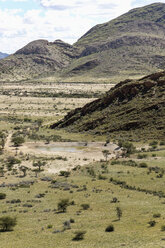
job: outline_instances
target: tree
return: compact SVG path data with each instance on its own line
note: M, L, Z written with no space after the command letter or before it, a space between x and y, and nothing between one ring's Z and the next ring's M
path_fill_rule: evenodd
M105 157L107 163L108 156L110 155L110 154L109 150L103 150L102 152L104 157Z
M4 177L5 169L4 171L4 166L3 166L1 167L0 168L0 177Z
M12 142L13 142L15 147L18 147L24 143L24 138L21 136L17 136L12 138Z
M69 199L61 199L59 203L58 204L58 211L62 212L66 212L66 210L69 205Z
M116 211L118 219L119 221L122 215L122 211L120 207L116 207Z
M124 148L123 149L123 155L129 156L129 155L134 153L136 150L136 149L132 143L120 140L121 141L118 141L119 148L120 147Z
M28 167L24 166L21 166L19 169L23 172L23 176L24 178L27 174L26 171L27 173Z
M43 121L43 119L39 118L41 119L39 119L36 121L38 126L37 128L37 132L42 125Z
M2 138L0 142L1 148L4 149L5 145L5 138Z
M2 149L3 150L5 146L6 138L6 134L2 132L0 132L0 137L1 141L0 139L0 145Z
M46 162L44 161L38 160L40 161L33 162L33 165L34 167L38 167L38 172L42 171L41 170L41 166L42 167L46 165Z
M11 231L13 227L17 224L16 218L14 216L14 218L7 216L5 217L1 217L0 220L0 226L2 231L6 232L7 231Z
M20 164L21 162L21 161L13 156L10 156L8 157L6 163L7 161L7 169L10 171L13 167L14 164Z

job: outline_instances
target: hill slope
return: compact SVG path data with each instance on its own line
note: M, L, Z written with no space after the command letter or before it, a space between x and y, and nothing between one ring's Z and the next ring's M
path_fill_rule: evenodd
M52 128L66 128L70 131L78 132L89 131L94 134L106 134L112 137L126 137L131 139L136 138L165 138L165 70L164 72L153 74L137 81L133 80L127 80L118 84L104 95L103 97L88 104L81 108L76 109L72 111L62 120L50 127Z
M13 78L17 80L30 78L46 73L57 71L69 64L71 60L77 56L77 49L70 45L60 40L56 40L55 42L49 42L46 40L37 40L30 43L15 53L0 61L0 73L1 71L0 77L4 80L13 79Z
M75 61L64 71L64 75L68 74L71 76L78 74L82 75L87 73L94 77L98 76L104 77L118 75L124 76L126 78L129 76L146 75L160 69L164 69L165 65L165 4L161 3L156 3L140 8L134 9L123 15L109 22L103 24L97 25L90 30L73 45L81 49L81 54L79 59Z

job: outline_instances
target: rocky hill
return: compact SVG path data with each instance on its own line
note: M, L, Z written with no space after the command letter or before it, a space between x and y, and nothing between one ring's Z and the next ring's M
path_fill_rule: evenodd
M130 77L147 75L149 74L165 68L165 3L156 3L140 8L134 9L123 15L109 22L103 24L97 25L90 30L73 45L81 50L80 58L70 64L68 68L64 72L65 75L70 75L70 76L87 74L96 77L112 77L116 75L125 78Z
M104 134L108 135L111 137L122 137L130 139L147 139L160 138L164 139L165 135L165 70L164 72L152 74L139 80L126 80L118 84L104 95L103 97L88 104L81 108L76 109L67 114L65 118L51 126L51 128L67 128L67 130L75 132L84 132L84 131L99 135Z
M12 55L0 61L0 79L7 80L17 80L37 77L41 75L44 76L51 75L55 77L75 77L79 76L83 78L85 77L102 78L137 78L137 76L143 76L154 72L163 70L165 67L165 3L156 3L143 7L134 9L119 17L106 23L97 25L90 30L76 42L73 46L65 43L60 40L56 40L55 42L49 42L45 40L38 40L32 42Z
M15 53L0 61L0 78L4 80L14 80L12 79L18 80L30 78L40 75L53 72L60 70L65 67L70 63L72 59L76 58L78 53L78 49L60 40L56 40L55 42L49 42L46 40L37 40L30 43Z

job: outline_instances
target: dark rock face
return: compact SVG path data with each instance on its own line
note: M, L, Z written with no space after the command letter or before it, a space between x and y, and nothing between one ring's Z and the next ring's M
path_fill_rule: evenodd
M47 47L49 44L50 43L46 40L36 40L38 41L34 41L30 43L21 49L16 52L15 54L21 54L25 55L36 54L44 54L46 55L49 51Z
M118 84L104 95L103 97L88 104L81 108L72 111L66 115L64 119L52 125L51 128L67 128L73 131L89 131L95 134L109 133L109 134L125 132L131 133L133 130L136 134L136 137L142 137L144 132L146 130L146 137L152 137L155 135L158 137L163 137L165 133L165 72L162 72L153 74L138 81L126 80Z

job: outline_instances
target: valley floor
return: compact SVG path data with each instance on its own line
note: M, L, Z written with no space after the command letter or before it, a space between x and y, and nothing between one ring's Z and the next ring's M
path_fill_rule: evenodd
M127 158L123 158L118 150L117 140L108 140L110 137L92 135L84 133L74 133L58 130L49 130L49 124L63 117L69 110L82 106L107 90L112 85L104 84L98 88L91 85L85 84L81 93L78 85L76 94L72 98L62 94L66 93L69 95L73 91L74 85L60 85L60 94L57 90L57 85L52 85L37 95L33 95L36 91L35 84L28 85L23 82L19 85L1 85L0 145L5 140L4 149L0 149L0 195L5 193L5 199L0 199L0 218L8 216L17 218L17 225L13 227L13 231L5 232L0 231L0 247L11 248L51 248L55 247L62 248L71 247L94 248L116 248L120 247L135 248L156 248L165 247L165 215L164 211L165 197L164 179L165 149L164 141L148 141L133 143L138 150ZM12 139L21 135L24 139L23 144L18 147L14 146ZM59 208L59 204L62 200L67 203L64 212ZM82 240L74 241L75 231L82 235ZM44 162L39 172L34 165L38 161ZM111 232L104 231L110 224L115 229ZM102 152L107 149L110 153L106 158ZM89 91L93 86L93 95L89 97ZM26 171L22 171L22 167L26 167ZM120 211L121 216L117 215Z

